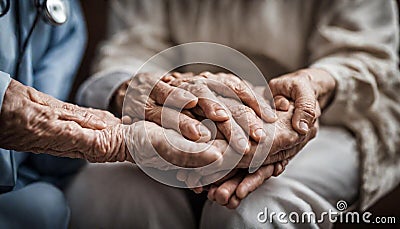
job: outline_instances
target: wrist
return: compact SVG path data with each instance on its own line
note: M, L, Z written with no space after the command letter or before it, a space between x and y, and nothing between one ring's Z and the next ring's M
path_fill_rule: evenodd
M127 125L121 124L120 126L123 131L122 130L123 143L124 151L123 149L124 155L123 153L124 161L128 161L134 163L135 163L133 156L136 149L135 138L136 137L134 131L135 133L135 123L131 123L133 124Z

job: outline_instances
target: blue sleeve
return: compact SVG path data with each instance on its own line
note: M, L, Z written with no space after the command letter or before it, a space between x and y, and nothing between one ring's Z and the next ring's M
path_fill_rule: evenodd
M35 66L34 87L43 92L61 100L66 100L69 94L77 70L80 64L86 44L86 28L80 5L78 1L72 0L70 3L70 13L67 23L58 27L53 27L50 43L47 51L40 61L38 61L38 66Z
M5 93L7 89L9 84L11 81L11 77L7 73L0 71L0 112L1 110L1 109Z

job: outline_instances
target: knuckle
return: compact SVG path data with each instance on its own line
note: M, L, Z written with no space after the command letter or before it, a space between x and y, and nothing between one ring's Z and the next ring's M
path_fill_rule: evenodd
M224 77L231 82L235 84L243 84L243 81L238 77L232 74L223 74L222 76Z
M245 115L248 115L250 112L250 114L254 114L254 111L250 108L244 105L233 105L231 108L231 113L236 117L241 117Z
M311 119L315 118L316 116L316 112L314 104L310 101L302 102L299 108L301 112L302 110L302 116L304 116L304 118Z
M205 83L196 82L196 84L195 84L190 87L190 91L195 94L202 95L206 94L207 93L207 89L204 84Z
M277 78L273 78L275 79L271 79L269 82L269 86L272 87L276 87L279 83L280 80Z
M202 71L199 75L204 77L207 78L213 75L211 72L207 71L203 72Z

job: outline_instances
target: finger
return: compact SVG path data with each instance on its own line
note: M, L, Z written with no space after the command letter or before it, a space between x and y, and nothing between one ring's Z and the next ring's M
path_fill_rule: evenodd
M135 119L130 117L126 115L122 117L121 120L123 124L128 125L132 124L134 121L133 119Z
M201 140L199 141L206 142L211 139L211 132L201 122L175 110L168 107L162 107L155 105L155 107L146 110L146 120L154 122L161 126L165 128L173 129L180 133L185 137L191 140L196 141Z
M263 163L263 165L273 164L278 162L282 162L284 169L287 164L288 164L289 160L295 156L311 139L315 137L318 129L318 122L315 123L315 124L310 130L307 135L304 136L296 140L291 144L287 145L280 150L278 149L280 148L271 149L271 153L266 159ZM247 165L245 163L244 164L240 166ZM275 151L278 150L280 151Z
M308 92L312 94L304 94L304 96L300 97L299 98L295 100L295 109L292 121L293 128L297 131L302 134L306 134L312 126L316 118L316 106L317 100L316 102L315 95L311 93L313 92Z
M201 108L197 107L196 107L192 109L191 108L191 113L195 115L196 115L196 119L201 120L202 120L202 122L211 132L211 136L213 136L213 139L226 139L224 135L222 134L220 130L216 129L215 126L216 124L210 120L210 121L203 122L204 119L206 119L206 117L204 113ZM215 131L216 133L212 132Z
M72 110L61 108L54 108L54 112L60 116L58 117L62 120L69 121L73 121L80 125L80 126L84 128L95 129L103 129L107 127L107 125L105 122L95 115L86 111L82 111L78 109Z
M288 99L283 96L275 96L274 99L275 106L277 110L284 111L288 111L289 109L290 103Z
M181 109L186 108L184 109L189 109L195 107L198 101L197 97L195 96L191 93L183 89L171 86L166 83L162 81L158 81L151 92L150 97L152 98L159 104L170 106Z
M294 114L292 120L292 124L294 129L301 134L306 134L312 126L313 123L316 117L316 104L317 102L315 93L313 89L307 83L303 83L298 81L281 79L282 78L277 78L270 81L269 85L274 96L281 95L286 97L291 98L295 101L295 109Z
M37 94L40 95L31 99L38 101L43 105L52 107L54 109L59 109L62 111L66 111L62 117L66 120L76 121L80 125L85 128L96 129L103 129L107 127L107 125L115 125L120 123L120 120L113 115L107 111L99 110L90 108L80 107L76 105L69 103L63 102L52 97L46 94L40 93Z
M208 192L207 197L210 201L215 201L215 193L218 187L214 185L211 185L211 186Z
M228 204L228 202L231 196L235 193L236 189L240 183L242 181L243 177L242 175L238 175L220 185L218 188L215 193L215 196L216 202L223 206Z
M216 162L209 166L202 168L200 168L196 171L203 176L202 180L204 185L215 182L219 184L219 180L227 175L229 175L230 171L235 172L231 169L236 167L240 161L243 156L229 146L225 140L214 140L212 144L215 144L216 148L223 152L222 157ZM221 145L214 143L221 142Z
M275 170L273 176L278 176L282 174L285 170L286 166L288 162L288 160L284 160L279 164L282 166L281 170L280 170L275 173Z
M256 95L249 85L248 85L238 77L231 74L220 73L216 75L207 72L200 74L206 76L208 80L206 81L208 86L217 93L227 97L234 98L238 98L244 103L255 111L257 115L267 122L274 122L278 119L275 113L267 101L262 97ZM228 87L229 89L225 88Z
M199 194L203 192L203 187L196 187L191 189L197 194Z
M155 145L155 149L157 149L158 154L166 160L171 163L175 165L187 168L201 167L212 163L218 160L222 155L223 149L218 148L212 145L205 143L198 143L187 140L177 133L175 131L171 133L172 130L167 129L162 137L165 138L163 142L169 142L165 135L167 135L170 139L175 141L174 146L166 147L160 147L160 145ZM158 141L152 144L160 144Z
M181 110L181 114L182 113L188 116L193 119L197 119L196 118L193 113L189 110Z
M263 126L263 122L255 113L252 109L246 106L235 100L231 99L223 98L221 96L220 100L228 107L231 112L232 116L245 132L252 137L252 139L258 142L264 141L266 138L266 134Z
M181 89L182 88L190 92L198 98L198 105L203 111L206 117L214 121L225 121L229 119L229 114L226 108L222 105L214 94L207 86L207 85L200 80L196 80L194 84L185 83L181 85Z
M239 205L241 201L236 195L232 195L230 199L229 200L228 204L225 206L229 209L236 209Z
M203 186L212 183L216 185L220 185L231 177L230 175L229 177L229 171L223 170L225 171L220 171L210 174L212 175L207 175L202 178L201 181ZM199 173L202 174L203 174L203 172Z
M202 186L213 183L215 185L220 185L224 182L228 180L236 175L238 171L239 170L235 169L231 171L229 170L221 171L213 173L210 175L205 175L207 176L202 175ZM202 172L198 172L201 174L202 174Z
M187 180L186 178L186 183L189 188L194 188L201 187L200 181L201 177L201 175L195 172L190 172L188 175Z
M188 172L186 170L182 169L181 169L177 171L177 175L176 175L178 180L183 182L187 180L188 174Z
M235 120L231 119L228 120L223 122L220 122L216 123L218 129L225 137L229 142L229 145L234 149L240 154L246 154L250 149L250 145L249 140L247 135L241 127L237 124Z
M238 186L236 191L236 195L239 199L243 199L248 196L248 194L255 190L256 189L263 184L265 180L271 177L274 171L274 166L272 165L267 165L260 168L254 173L246 175L245 177Z
M100 110L91 108L80 108L86 110L90 113L92 113L104 121L107 125L108 126L113 126L121 123L121 120L113 115L113 114L109 112L104 110Z
M283 165L279 162L278 162L274 164L274 170L273 175L275 176L279 176L283 171Z
M265 160L264 164L271 164L282 161L291 159L293 157L308 143L311 139L315 137L317 131L317 127L312 127L306 137L302 141L290 148L282 150L276 153L272 154Z

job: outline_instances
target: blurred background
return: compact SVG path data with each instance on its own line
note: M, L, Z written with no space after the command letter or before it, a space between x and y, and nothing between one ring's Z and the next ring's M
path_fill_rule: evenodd
M88 33L88 43L85 55L77 76L74 83L70 97L70 101L74 100L76 92L79 86L86 78L90 76L90 69L92 61L96 51L96 48L101 41L105 38L107 22L107 9L109 0L82 0L81 3L86 18ZM394 190L383 198L370 209L368 210L375 216L395 216L400 217L400 186ZM348 225L338 224L335 228L354 228L354 225ZM357 225L357 227L363 228L368 227L366 228L372 227L376 228L376 225ZM400 228L399 224L394 228ZM397 0L399 6L400 0ZM395 225L391 225L392 229ZM384 228L384 225L380 226Z

